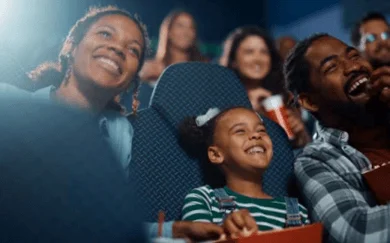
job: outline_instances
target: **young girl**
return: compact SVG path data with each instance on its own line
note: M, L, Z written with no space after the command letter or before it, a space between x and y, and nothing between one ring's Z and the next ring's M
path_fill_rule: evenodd
M208 185L194 189L186 196L184 206L182 210L182 220L209 222L222 225L228 235L235 235L245 232L251 232L285 228L287 226L295 226L308 223L307 210L294 199L281 197L273 198L265 193L262 188L262 176L271 161L273 153L271 140L267 133L262 120L255 112L247 108L235 107L220 112L217 108L210 109L205 115L188 118L179 125L181 144L189 155L206 156L208 161L218 167L225 176L226 187L214 189Z

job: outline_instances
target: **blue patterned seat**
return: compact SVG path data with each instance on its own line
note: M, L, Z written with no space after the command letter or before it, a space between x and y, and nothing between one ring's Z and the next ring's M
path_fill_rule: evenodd
M179 145L177 139L177 126L185 117L204 113L211 107L218 107L222 109L233 106L240 106L251 107L245 91L239 80L234 73L223 67L213 64L198 63L194 62L173 65L166 69L160 78L153 94L150 107L141 111L134 117L130 117L134 127L135 133L133 143L132 160L130 168L130 175L132 179L137 181L141 193L141 198L148 211L148 221L157 221L158 210L164 210L168 220L180 218L181 209L185 195L192 189L205 184L203 174L198 161L189 158ZM288 140L282 128L268 119L264 119L274 145L274 158L264 177L264 190L274 196L286 195L288 183L293 170L293 154Z

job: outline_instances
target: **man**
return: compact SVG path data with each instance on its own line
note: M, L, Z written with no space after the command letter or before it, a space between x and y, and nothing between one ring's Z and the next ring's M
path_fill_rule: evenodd
M319 121L317 136L311 145L306 146L298 157L295 166L295 173L313 220L323 222L326 231L325 238L327 242L390 242L390 205L377 206L374 198L364 181L361 172L375 165L390 160L390 132L386 115L390 98L390 72L383 70L373 70L371 66L360 54L355 48L348 46L339 40L326 34L317 34L298 43L287 59L284 71L291 91L295 94L298 101L303 107L311 112Z
M384 66L390 66L390 31L389 24L384 16L380 13L372 12L367 15L358 23L356 25L352 31L351 36L351 40L354 46L359 49L362 53L370 62L375 69Z

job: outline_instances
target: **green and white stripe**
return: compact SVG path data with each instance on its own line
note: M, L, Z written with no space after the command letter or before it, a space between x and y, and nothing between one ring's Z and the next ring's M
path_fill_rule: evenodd
M260 231L284 228L286 223L286 204L284 198L264 199L259 199L247 197L231 191L229 188L225 187L227 194L236 198L237 210L242 209L247 209L256 221ZM184 220L202 222L210 222L218 224L222 223L223 211L219 209L218 202L215 197L214 190L209 186L203 186L192 190L186 197L182 212L182 219ZM302 205L299 205L300 210L300 214L304 223L309 223L307 211Z

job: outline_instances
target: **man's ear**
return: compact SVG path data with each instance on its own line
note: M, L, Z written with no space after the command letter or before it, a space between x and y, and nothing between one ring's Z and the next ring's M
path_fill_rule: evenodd
M302 93L298 95L298 101L301 107L302 107L307 110L311 112L317 112L319 108L317 103L314 98L310 95L306 93Z
M216 164L222 164L224 160L224 156L220 148L216 146L209 146L208 151L208 157L211 163Z

